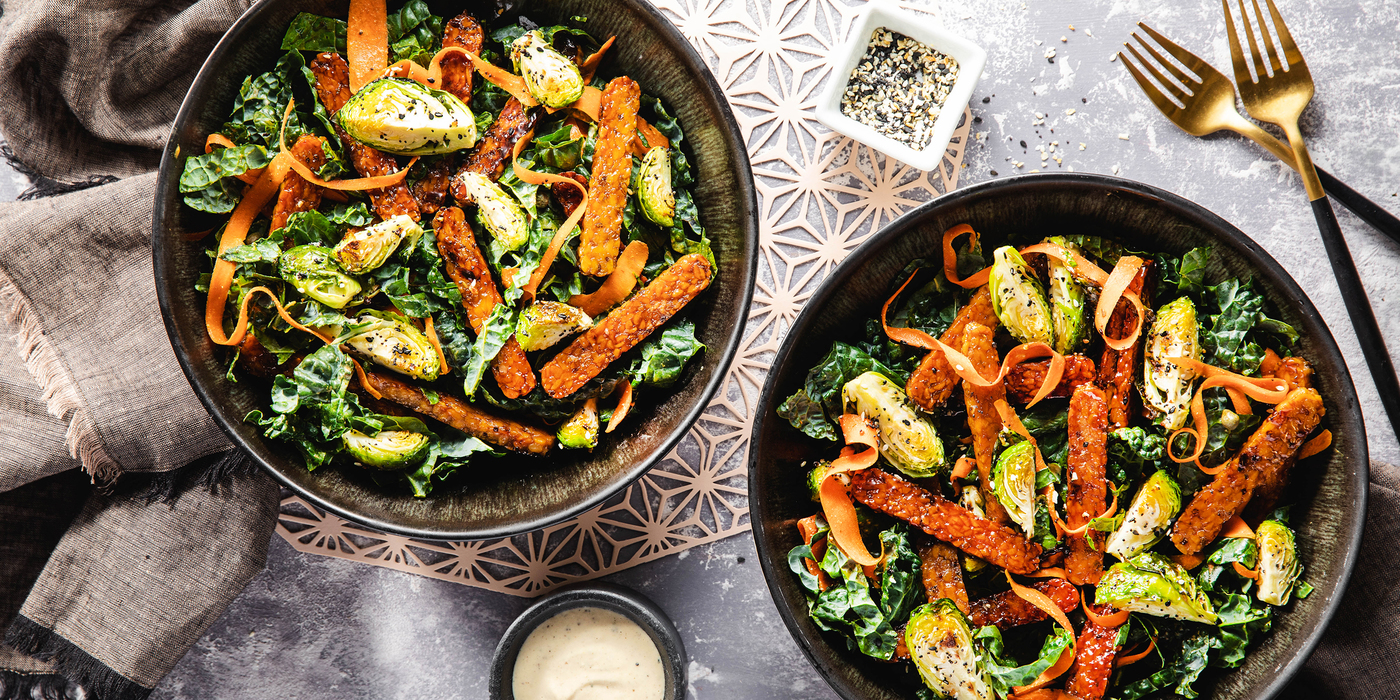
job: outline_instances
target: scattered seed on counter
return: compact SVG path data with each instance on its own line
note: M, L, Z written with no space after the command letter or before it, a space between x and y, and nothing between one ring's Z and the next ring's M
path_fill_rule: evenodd
M924 150L932 136L933 127L958 76L958 64L955 59L915 40L882 27L874 31L866 52L852 72L842 97L841 108L842 113L916 150Z

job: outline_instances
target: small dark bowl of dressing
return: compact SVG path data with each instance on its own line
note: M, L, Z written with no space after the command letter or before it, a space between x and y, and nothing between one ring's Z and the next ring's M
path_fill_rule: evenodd
M612 683L633 683L649 695L627 693L625 697L643 700L683 700L687 685L687 657L680 635L662 609L639 593L615 584L592 583L568 587L547 595L522 613L507 629L498 644L491 665L489 688L491 700L532 700L551 697L549 687L576 689L590 682Z

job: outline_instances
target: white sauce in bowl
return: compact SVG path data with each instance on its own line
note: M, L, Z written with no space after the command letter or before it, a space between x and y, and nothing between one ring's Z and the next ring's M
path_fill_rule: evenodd
M523 642L514 666L512 687L515 700L662 700L665 694L665 675L658 647L639 625L624 615L604 608L580 607L562 612L538 625Z

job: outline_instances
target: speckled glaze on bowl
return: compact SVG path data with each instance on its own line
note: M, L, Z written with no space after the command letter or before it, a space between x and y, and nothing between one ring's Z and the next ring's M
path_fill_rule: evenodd
M848 651L843 644L825 636L809 619L803 589L787 566L787 551L801 543L794 523L817 509L808 497L802 461L830 457L834 443L824 446L796 431L774 413L783 399L800 388L807 372L828 350L832 341L862 337L866 319L878 313L894 277L914 258L940 256L942 232L954 224L969 223L994 245L1009 232L1033 230L1045 236L1084 232L1118 239L1136 248L1181 253L1200 244L1214 246L1206 279L1252 275L1269 301L1270 315L1290 323L1303 334L1296 351L1313 361L1334 442L1325 466L1295 471L1290 495L1298 504L1291 513L1307 581L1317 590L1275 618L1274 627L1239 669L1207 671L1211 691L1202 697L1264 700L1277 694L1309 656L1338 605L1356 559L1365 515L1368 457L1364 427L1353 384L1332 335L1303 291L1271 256L1231 224L1194 203L1153 187L1103 175L1043 174L1002 179L959 190L914 209L874 235L826 279L795 322L777 355L759 401L750 451L749 492L754 536L765 576L781 616L806 655L837 693L848 700L908 700L918 682L914 675Z
M507 18L520 14L546 24L586 15L588 30L596 36L618 36L603 68L604 74L627 74L669 106L684 128L696 171L695 199L712 243L719 269L709 289L683 311L706 348L672 390L647 392L634 416L591 453L559 450L544 460L515 457L477 459L460 489L442 488L423 500L376 485L358 469L330 468L308 472L292 447L263 438L257 428L242 421L247 412L268 404L267 390L254 382L231 383L225 379L225 360L204 334L204 296L194 290L195 281L206 265L205 244L182 241L180 232L204 230L218 223L183 206L177 186L184 155L202 152L205 136L221 127L245 77L270 69L281 55L280 42L291 19L299 12L345 17L349 0L262 0L233 25L201 68L180 110L161 163L153 227L155 279L160 305L174 350L197 395L230 438L284 484L319 507L380 530L429 539L471 539L503 536L537 529L581 513L627 486L678 442L709 402L738 346L747 315L757 261L758 223L756 195L745 146L725 97L702 60L671 22L644 0L538 0L534 2L429 2L436 14L450 17L471 8L485 21L508 4Z
M512 687L515 664L522 645L538 625L567 610L583 607L602 608L622 614L638 624L657 646L665 675L665 694L661 700L684 700L687 686L687 657L682 638L665 612L644 596L630 589L610 583L595 582L566 587L550 594L534 604L513 621L499 641L492 660L488 684L490 700L515 700Z

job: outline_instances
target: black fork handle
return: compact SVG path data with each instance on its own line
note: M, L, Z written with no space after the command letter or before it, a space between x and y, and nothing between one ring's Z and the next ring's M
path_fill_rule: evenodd
M1329 195L1334 198L1349 210L1400 245L1400 219L1321 168L1315 168L1322 185Z
M1311 202L1324 244L1348 312L1361 346L1362 351L1395 435L1400 436L1400 384L1391 358L1350 252L1328 199L1323 197Z

